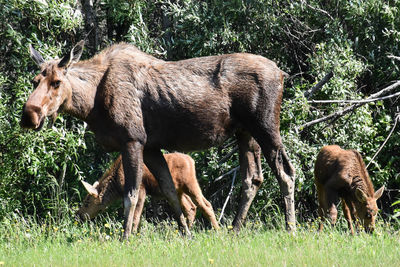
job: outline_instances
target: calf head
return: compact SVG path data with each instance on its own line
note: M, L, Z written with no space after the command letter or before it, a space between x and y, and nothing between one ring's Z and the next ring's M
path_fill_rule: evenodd
M356 199L357 199L356 203L356 207L358 218L362 224L366 232L373 233L375 226L375 222L376 216L378 212L378 209L376 201L382 196L384 190L384 186L377 190L372 197L368 197L366 193L361 190L357 188L355 192Z
M104 203L103 199L102 194L100 194L97 188L99 184L100 183L96 182L92 185L84 181L82 181L82 183L87 191L88 191L88 195L85 198L82 205L77 212L77 215L83 220L91 219L95 217L98 213L102 211L107 207L107 203Z
M29 97L27 101L24 105L20 125L24 128L31 128L36 130L40 130L44 123L46 117L50 117L54 120L56 118L58 110L71 98L72 92L71 84L66 77L67 70L70 65L76 62L78 62L83 50L84 41L81 41L72 49L73 50L61 59L45 61L44 60L40 53L30 46L30 53L32 58L40 68L40 72L33 80L33 84L35 89Z

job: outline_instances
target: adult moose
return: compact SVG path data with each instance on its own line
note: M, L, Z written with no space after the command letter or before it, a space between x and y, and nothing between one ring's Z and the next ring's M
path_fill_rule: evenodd
M238 230L242 224L252 201L263 180L261 165L261 150L278 180L285 205L286 224L289 231L295 229L294 189L295 181L295 172L287 156L279 134L281 100L282 100L284 73L272 61L260 56L243 53L196 58L172 62L164 61L142 52L132 45L122 43L111 46L89 60L79 62L85 42L81 41L68 53L62 59L45 61L37 50L30 47L31 56L40 67L41 71L34 79L35 89L22 109L21 127L39 130L48 116L55 118L58 112L68 113L87 122L100 144L110 151L120 151L122 155L124 172L126 179L124 190L124 238L128 238L131 232L133 213L137 202L139 186L141 182L143 161L159 182L161 189L176 213L179 224L190 234L183 216L169 170L160 149L187 151L205 149L221 143L230 136L236 135L239 147L240 170L243 183L240 203L234 222L234 229Z
M320 227L320 232L323 228L322 222L326 216L330 216L332 224L335 224L337 217L337 206L340 197L342 200L342 205L344 214L351 232L354 236L354 231L352 223L352 218L360 221L367 232L371 232L374 230L375 220L378 210L376 200L381 197L384 187L374 192L374 188L367 171L363 160L359 152L355 150L344 150L335 144L328 146L324 146L319 153L316 160L314 172L319 204L318 212L321 218Z

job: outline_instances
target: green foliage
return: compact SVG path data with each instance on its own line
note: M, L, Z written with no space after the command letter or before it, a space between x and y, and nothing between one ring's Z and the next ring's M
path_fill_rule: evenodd
M0 218L11 211L18 210L26 214L43 214L49 210L59 214L68 210L68 195L72 196L71 190L65 185L64 181L78 181L81 176L79 154L86 148L85 141L85 125L81 123L74 123L61 117L56 121L54 126L40 133L22 131L19 126L20 111L32 88L30 81L37 70L30 58L27 47L29 43L40 46L39 50L48 57L53 57L59 53L64 37L73 36L75 31L82 21L82 17L78 15L72 1L59 4L53 1L48 3L36 1L1 1L1 15L2 20L0 37L1 41L1 52L4 56L0 62L1 77L0 82L0 126L2 133L0 137L1 148L0 171ZM65 178L63 173L65 167Z

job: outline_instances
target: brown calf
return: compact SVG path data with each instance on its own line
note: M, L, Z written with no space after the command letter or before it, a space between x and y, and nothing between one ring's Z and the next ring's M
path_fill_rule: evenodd
M64 112L83 120L87 123L101 145L110 151L119 151L122 155L124 174L126 178L124 189L124 239L130 235L135 207L137 203L142 176L143 161L159 183L161 189L173 208L181 227L190 235L168 167L160 149L174 150L183 152L206 149L222 143L235 134L239 147L240 170L243 185L238 211L234 220L234 229L238 230L243 223L250 206L263 180L261 165L261 151L276 177L281 190L285 206L286 225L289 230L295 230L295 211L294 198L295 172L285 151L280 134L280 113L285 73L279 69L275 63L263 57L246 53L203 57L176 61L164 61L142 52L132 45L126 44L118 44L111 46L89 60L79 61L85 43L81 41L61 59L45 61L38 51L30 47L31 56L40 67L40 72L34 79L35 89L29 97L24 106L21 119L21 127L40 130L44 123L46 117L56 118L58 112Z
M188 226L191 227L195 218L197 205L211 223L214 229L219 229L218 223L211 205L203 195L196 178L195 168L195 164L193 160L190 156L179 153L164 154L164 156L170 170L182 209L188 222ZM93 218L101 211L117 200L122 199L125 180L122 163L122 158L120 155L109 169L105 173L100 180L92 185L82 181L89 194L85 197L84 202L77 213L82 218ZM142 185L140 185L138 202L134 212L133 229L136 233L138 227L145 200L147 194L157 198L166 198L161 191L158 182L144 164L143 169Z
M375 192L361 155L356 150L344 150L336 145L330 145L322 148L317 157L314 172L319 204L318 213L321 218L320 227L321 231L323 228L323 220L328 214L331 219L331 223L335 224L337 217L337 207L339 199L341 197L344 214L349 226L351 233L354 234L352 219L359 220L367 232L371 232L374 230L375 220L378 210L376 200L381 197L385 187L382 187Z

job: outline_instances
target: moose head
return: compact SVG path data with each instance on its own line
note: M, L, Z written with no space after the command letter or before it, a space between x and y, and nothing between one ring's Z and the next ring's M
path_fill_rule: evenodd
M33 80L34 90L23 107L22 117L20 123L21 127L39 130L43 127L44 123L46 117L50 117L53 121L57 116L58 111L61 110L64 104L71 100L72 90L70 82L66 76L69 67L73 64L79 61L83 51L84 41L80 41L74 48L61 59L54 59L47 61L44 60L40 53L31 46L29 48L31 57L40 68L40 72Z
M84 181L81 181L88 193L83 202L83 204L77 212L77 215L83 220L95 218L97 214L102 211L106 208L108 203L103 203L103 198L99 192L97 188L99 184L97 181L92 185Z
M362 224L366 232L373 232L375 227L375 222L376 216L378 212L378 209L376 201L382 196L384 190L384 186L376 191L372 197L370 197L360 189L358 187L355 192L355 196L357 200L355 204L357 212L358 218Z

